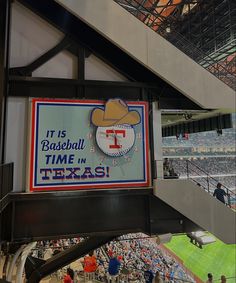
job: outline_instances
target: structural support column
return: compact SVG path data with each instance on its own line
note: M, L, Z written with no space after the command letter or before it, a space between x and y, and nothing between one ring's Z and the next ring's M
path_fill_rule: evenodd
M156 173L157 179L162 179L163 177L163 162L162 143L162 135L161 112L158 107L158 102L153 102L152 109L153 107L153 129L154 149L154 156L156 163L156 168L157 172Z
M10 0L0 0L0 164L4 164L4 146L5 118L6 108L5 110L7 88L8 74L8 58L9 40L10 6ZM2 206L1 197L3 196L3 192L2 183L0 183L0 231L2 231ZM1 250L1 246L2 236L0 232L0 252ZM1 180L1 175L0 178Z
M0 0L0 163L4 163L4 135L5 113L5 103L7 90L8 70L8 58L9 40L10 6L10 0Z

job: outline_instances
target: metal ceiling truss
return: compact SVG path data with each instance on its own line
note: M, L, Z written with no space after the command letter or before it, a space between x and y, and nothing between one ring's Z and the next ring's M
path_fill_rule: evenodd
M11 76L9 82L9 96L22 96L22 92L27 97L69 98L88 99L102 99L106 100L110 98L114 98L119 97L126 100L142 100L151 102L157 100L161 109L175 109L198 110L202 110L199 106L183 95L178 95L169 89L163 89L156 84L133 82L112 82L100 81L78 80L67 79L45 78L36 78L25 76Z
M65 10L54 1L48 1L48 6L42 5L38 2L27 0L22 0L21 3L26 5L31 8L41 16L47 15L46 20L48 20L67 35L57 44L44 54L28 65L10 69L10 79L9 96L18 96L21 92L28 96L61 97L65 96L70 97L96 99L100 98L107 99L113 95L128 99L158 100L161 108L166 109L200 109L197 105L144 67L139 64L127 55L121 50L105 39L68 12L67 20L69 24L65 25L57 19L60 16L54 16L57 10L57 15L64 15ZM35 70L44 64L54 56L64 50L66 50L74 54L77 58L79 71L77 80L38 78L29 78ZM130 80L130 82L118 83L86 81L84 76L85 70L85 59L92 53L98 57L113 68ZM146 83L136 83L136 81L141 81ZM96 93L96 88L100 90ZM50 10L55 12L48 13Z
M17 67L10 69L10 74L13 75L32 76L33 71L34 71L41 66L47 62L51 59L56 55L62 51L68 48L72 45L71 40L67 37L65 36L58 44L42 55L36 59L31 63L26 66L21 67Z
M232 88L236 90L236 81L235 72L232 72L231 65L228 65L229 59L222 63L222 60L227 59L230 55L235 54L236 48L236 7L235 0L213 0L209 1L195 0L157 0L148 0L144 1L136 0L114 0L148 26L157 32L190 57L221 80Z
M161 26L165 21L169 21L172 14L175 14L177 11L180 15L182 13L184 8L188 6L188 10L191 11L191 5L197 4L202 0L141 0L115 0L118 4L122 6L128 10L141 20L146 24L151 27L155 27L155 30L162 27Z

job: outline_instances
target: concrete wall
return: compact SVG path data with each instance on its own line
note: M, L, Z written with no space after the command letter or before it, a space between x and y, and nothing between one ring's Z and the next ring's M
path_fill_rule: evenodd
M192 100L204 108L213 109L224 108L235 109L235 92L176 48L137 19L113 1L109 0L101 0L97 1L91 0L57 0L57 2L64 6L68 10L85 22L142 64L159 76Z
M159 180L159 179L155 181L155 185L154 194L161 199L204 229L210 232L218 238L226 243L231 244L236 244L236 237L235 230L236 232L235 212L229 208L212 196L199 187L193 182L190 180Z

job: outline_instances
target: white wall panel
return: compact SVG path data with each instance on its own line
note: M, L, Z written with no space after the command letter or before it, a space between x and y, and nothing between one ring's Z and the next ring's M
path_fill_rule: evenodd
M76 79L77 77L78 70L77 69L78 64L76 56L75 56L70 53L66 51L62 51L62 52L58 54L34 71L32 75L34 77L42 77L59 78L72 79Z
M19 67L27 65L49 50L62 40L63 34L38 16L17 2L14 2L12 6L11 42L10 47L10 67ZM76 79L78 74L78 69L77 58L73 55L66 51L62 51L36 70L31 74L35 77L67 78ZM85 78L89 80L125 81L127 81L127 79L95 56L91 55L86 59L85 66Z
M10 45L10 67L22 67L32 62L57 44L63 39L64 35L59 31L35 14L17 2L13 2L12 7L11 40ZM21 191L26 189L26 182L28 123L28 98L24 98L24 92L21 97L9 97L7 104L7 118L5 143L6 147L5 154L5 162L14 162L14 183L13 185L14 191ZM32 73L33 77L43 77L76 79L78 74L78 64L76 56L66 51L62 51ZM85 75L86 79L93 80L122 81L126 81L126 78L121 75L115 70L93 55L92 55L85 61Z
M85 61L85 79L88 80L94 80L113 81L129 81L125 77L115 70L101 60L95 56L94 55L90 55Z
M6 136L5 143L5 163L14 162L14 176L13 191L21 191L25 189L26 164L27 156L27 131L28 125L27 121L28 115L28 98L8 97L7 110Z
M24 66L30 63L36 59L57 44L63 38L63 34L45 21L35 14L23 6L16 2L12 4L11 32L10 45L10 67L19 67Z

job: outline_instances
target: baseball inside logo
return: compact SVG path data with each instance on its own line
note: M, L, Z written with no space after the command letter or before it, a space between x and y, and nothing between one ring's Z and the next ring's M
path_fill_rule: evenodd
M97 144L102 151L107 155L114 157L119 157L125 155L133 146L135 142L135 133L133 127L129 125L124 124L122 125L118 125L107 127L98 127L96 133L96 140Z
M117 157L125 155L132 147L135 141L135 132L133 126L140 123L140 114L136 111L130 111L128 106L125 102L120 99L109 99L105 105L104 109L96 108L92 111L91 116L91 121L93 125L98 127L96 133L96 141L99 147L105 154L113 157Z

